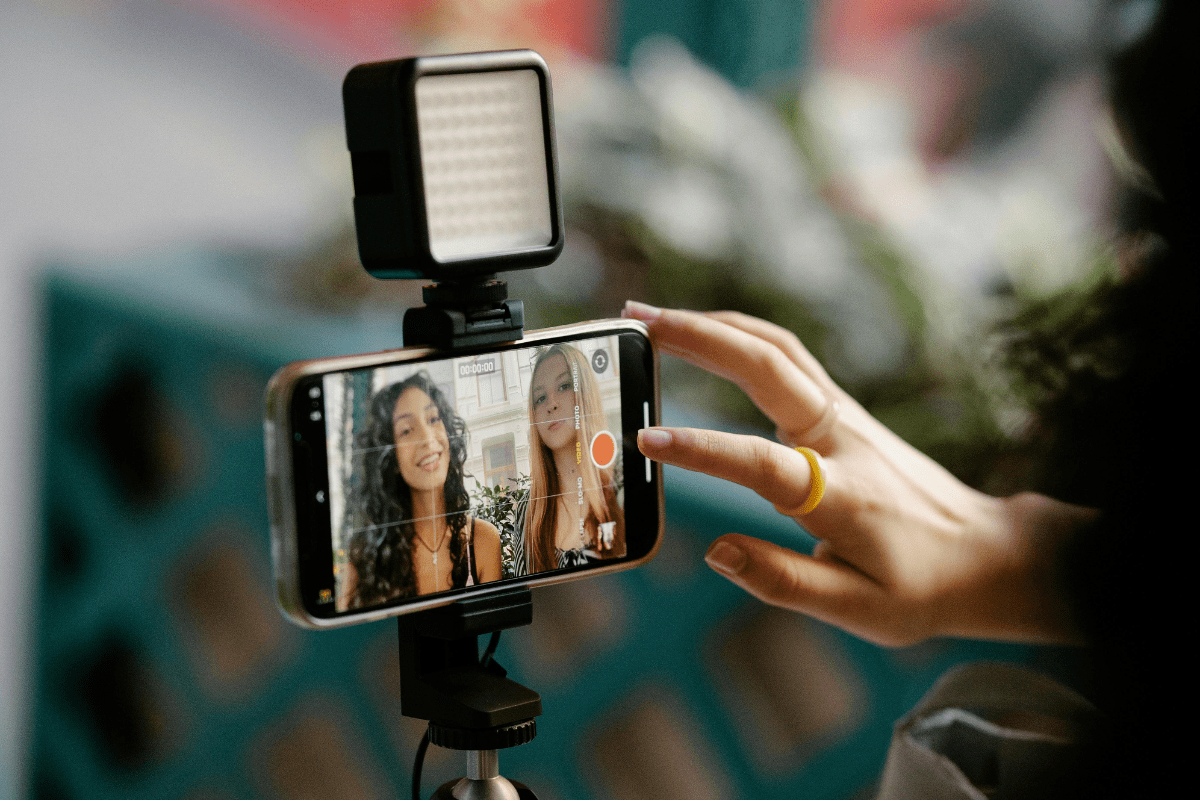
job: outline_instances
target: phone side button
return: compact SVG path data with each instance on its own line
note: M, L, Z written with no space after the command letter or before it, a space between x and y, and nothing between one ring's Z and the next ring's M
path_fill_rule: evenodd
M650 427L650 409L648 401L643 401L643 429ZM645 481L648 485L652 480L652 462L648 457L644 457L645 467Z
M283 495L281 491L281 484L279 475L276 473L267 473L268 509L268 516L269 524L273 527L278 527L282 522L282 509Z

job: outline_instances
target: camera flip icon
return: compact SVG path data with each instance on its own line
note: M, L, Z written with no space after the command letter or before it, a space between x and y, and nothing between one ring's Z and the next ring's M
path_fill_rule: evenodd
M607 370L610 362L610 358L606 350L602 348L595 350L591 357L591 365L595 373L602 374Z

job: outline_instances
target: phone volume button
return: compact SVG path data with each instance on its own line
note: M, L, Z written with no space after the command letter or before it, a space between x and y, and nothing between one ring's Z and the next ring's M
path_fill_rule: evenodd
M281 490L281 482L278 473L267 473L268 505L268 509L269 521L272 526L279 526L282 522L282 514L283 494Z

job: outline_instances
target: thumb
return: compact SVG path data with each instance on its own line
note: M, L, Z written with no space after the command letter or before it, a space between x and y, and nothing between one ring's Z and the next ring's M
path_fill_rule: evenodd
M763 540L740 534L727 534L714 541L706 553L705 560L713 569L759 599L769 604L804 613L843 628L854 628L876 592L876 585L862 574L842 562L814 558Z

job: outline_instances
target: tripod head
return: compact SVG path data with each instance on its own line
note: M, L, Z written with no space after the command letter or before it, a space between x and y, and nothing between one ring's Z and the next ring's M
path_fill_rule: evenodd
M514 746L533 739L536 730L533 719L542 712L539 694L508 679L505 670L493 661L484 664L479 661L477 636L531 623L532 605L530 589L520 589L457 602L419 613L397 617L400 635L401 711L407 716L430 720L431 743L455 749L488 750Z
M490 797L499 800L536 800L530 789L499 776L497 750L530 742L536 734L535 717L542 712L540 695L506 677L506 671L490 658L480 662L477 635L529 624L532 620L531 592L525 588L462 601L398 618L401 683L401 710L404 715L429 721L428 742L468 753L468 771L466 777L443 785L433 796L434 800L483 800Z

